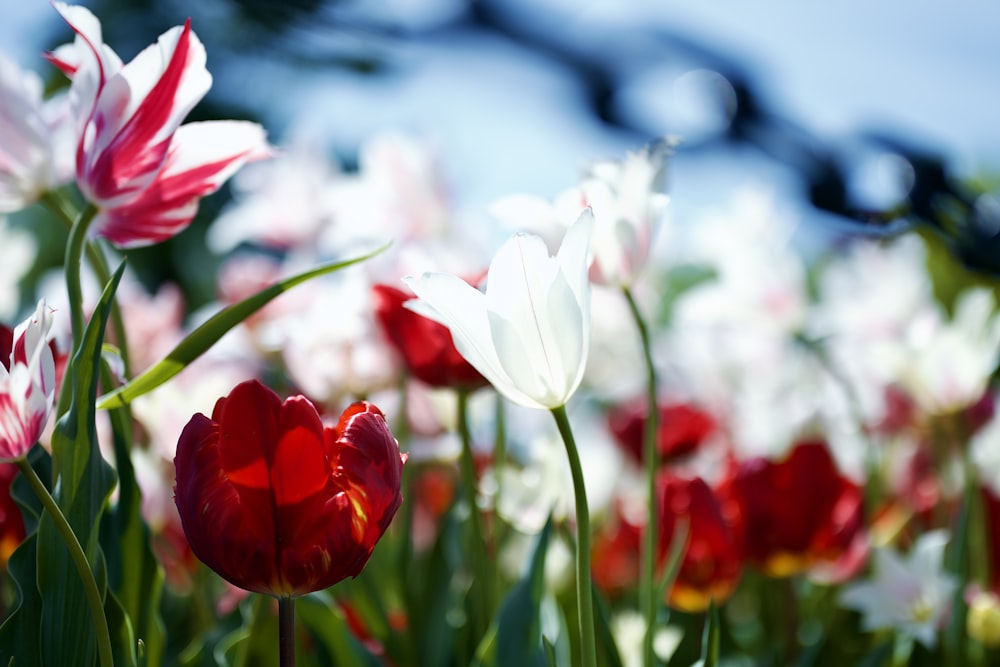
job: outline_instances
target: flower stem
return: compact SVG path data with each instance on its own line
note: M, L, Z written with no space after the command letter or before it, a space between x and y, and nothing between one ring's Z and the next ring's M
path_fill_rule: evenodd
M90 204L78 216L71 229L67 243L64 261L71 319L74 353L78 348L83 335L84 323L82 284L81 276L82 260L88 229L98 211L97 207Z
M657 603L656 588L654 583L656 552L659 523L656 487L658 416L656 369L653 362L649 331L631 291L628 287L624 287L623 292L629 306L639 334L647 371L647 418L644 432L643 451L648 515L646 529L643 534L639 590L641 612L646 625L642 644L643 666L650 667L654 665L654 643Z
M57 504L36 473L26 459L21 458L16 463L35 494L41 502L65 542L69 554L80 576L95 627L99 658L101 667L113 667L112 647L108 625L103 606L103 600L87 558L79 541Z
M71 202L64 196L57 192L49 191L43 195L41 201L53 214L61 220L68 229L72 230L75 221L79 216ZM123 319L117 299L113 300L110 321L118 345L126 377L131 376L131 369ZM88 261L95 273L99 284L105 285L111 280L111 273L107 260L96 240L86 244L86 250Z
M471 533L471 544L475 581L474 585L479 588L479 605L475 627L478 641L480 634L485 631L493 611L491 578L488 568L485 534L477 501L477 486L468 417L468 392L464 390L457 390L457 426L461 443L460 468L466 500L469 506L469 514Z
M295 667L295 599L288 597L279 597L278 602L279 642L279 667Z
M551 410L564 443L570 466L574 491L576 518L576 586L579 623L582 667L596 667L595 623L593 605L590 558L590 529L589 510L580 459L565 407L560 406Z
M88 228L99 210L94 205L88 205L79 215L71 228L65 251L64 267L71 321L72 337L73 342L70 357L74 356L79 348L83 337L84 319L81 269L83 252ZM56 410L57 417L61 416L68 410L72 391L72 383L64 381L58 396Z

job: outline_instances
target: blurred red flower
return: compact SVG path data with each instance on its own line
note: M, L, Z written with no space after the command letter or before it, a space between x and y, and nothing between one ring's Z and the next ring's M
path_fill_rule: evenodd
M26 531L22 515L19 508L11 495L12 484L18 472L18 466L14 463L0 463L0 571L5 570L11 553L21 544L26 536Z
M643 526L629 520L618 508L599 531L594 534L591 549L593 582L608 595L619 595L635 585L639 577L641 547Z
M373 287L376 318L390 344L398 351L410 373L419 380L431 386L470 389L486 386L487 382L477 370L468 363L455 347L450 331L443 325L406 308L403 304L417 297L407 291L380 284Z
M743 549L747 561L771 576L790 576L820 565L830 565L849 552L863 529L863 506L861 488L840 473L825 443L818 441L797 443L786 458L780 461L756 458L746 460L735 466L718 490L723 502L735 505L742 517Z
M657 448L658 456L661 462L671 462L693 453L716 430L716 423L713 417L696 406L685 403L659 405ZM641 465L643 461L643 442L648 412L644 401L635 401L618 407L610 412L608 418L609 427L616 440L633 460Z
M330 586L361 571L401 503L401 477L404 460L380 410L370 402L355 403L343 412L336 427L324 427L315 406L302 395L282 401L275 393L254 379L237 385L227 397L218 399L211 418L197 413L182 431L177 448L175 498L186 536L196 556L229 582L246 590L290 598Z
M715 494L705 481L699 477L687 479L668 474L659 476L660 507L659 554L661 561L665 559L682 522L687 522L687 536L679 571L668 593L667 602L672 607L690 613L705 611L713 598L718 603L726 599L735 589L742 575L743 559L739 543L738 516L727 514Z
M980 489L980 497L984 515L985 531L987 546L987 552L989 556L988 567L988 589L996 593L1000 593L1000 496L994 488L984 484Z

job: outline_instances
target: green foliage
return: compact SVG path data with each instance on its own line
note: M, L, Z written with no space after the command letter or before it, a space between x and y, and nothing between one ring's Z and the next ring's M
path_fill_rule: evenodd
M541 605L544 592L544 577L545 557L552 529L552 520L550 516L537 539L528 570L509 592L500 609L497 620L496 665L545 666L548 662L546 649L542 642L541 619Z
M99 410L125 406L138 397L156 388L176 375L210 348L229 331L276 297L292 288L313 278L332 273L375 256L387 248L387 244L377 249L355 258L329 263L282 280L250 297L223 309L192 332L162 360L125 385L102 397L98 403Z

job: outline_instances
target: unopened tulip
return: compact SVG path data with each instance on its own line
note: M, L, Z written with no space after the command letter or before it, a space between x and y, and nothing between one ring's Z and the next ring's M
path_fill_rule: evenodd
M294 396L283 402L273 391L254 380L238 384L227 397L219 399L210 418L197 413L183 430L177 446L175 499L186 536L195 555L229 582L243 589L289 599L330 586L360 573L402 501L400 487L404 460L380 410L368 402L355 403L342 414L336 427L324 426L316 409L306 397Z

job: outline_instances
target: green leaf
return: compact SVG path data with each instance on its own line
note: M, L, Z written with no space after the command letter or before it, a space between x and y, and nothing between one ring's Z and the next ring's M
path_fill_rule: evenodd
M655 323L659 326L664 327L668 325L673 316L675 308L681 297L687 292L703 284L718 279L716 269L707 266L694 264L676 264L659 277L660 291L662 296L655 318Z
M463 592L460 587L455 585L457 569L462 567L461 541L462 529L454 504L442 520L436 542L422 567L414 567L408 582L414 587L408 594L408 616L412 650L411 655L398 657L411 659L411 664L423 667L442 667L456 663L456 638L458 628L464 628L464 624L452 622L462 612ZM458 663L468 664L467 660Z
M622 667L621 656L611 628L611 614L607 601L596 587L593 591L595 615L595 629L599 647L604 647L605 664L609 667Z
M970 519L977 492L974 483L966 483L963 492L961 508L947 556L948 569L955 574L958 584L953 595L949 623L945 631L943 647L950 662L960 664L965 663L968 640L966 632L968 609L965 594L970 577L970 535L971 523ZM968 479L975 479L975 474L970 470Z
M542 638L547 667L558 667L556 652L556 648L552 642L545 637Z
M349 630L344 617L327 594L320 592L301 597L297 601L297 614L303 627L311 634L315 641L314 651L324 651L325 664L336 665L355 665L365 667L379 667L383 663L369 652L364 646Z
M40 639L39 629L42 605L41 598L35 583L37 579L37 532L38 520L42 513L42 504L22 474L18 474L12 486L11 495L20 507L26 530L26 538L13 553L8 562L8 573L16 588L16 599L12 609L0 628L0 665L6 665L12 660L18 665L38 664ZM28 461L43 481L51 479L51 458L47 451L38 445L28 452Z
M666 564L660 580L657 584L656 601L662 600L676 578L682 563L682 559L687 543L690 526L688 518L682 518L676 525L670 546Z
M141 516L141 493L136 481L131 458L133 422L129 407L109 410L114 445L115 465L118 474L118 500L101 526L101 545L107 555L110 587L131 626L137 640L142 640L145 659L151 664L160 664L165 644L164 630L159 608L163 588L164 574L150 547L150 532ZM106 367L101 375L109 387L111 374Z
M700 667L717 667L720 659L720 622L718 609L713 598L706 614L706 623L703 636L702 656L701 660L697 663Z
M894 646L892 641L887 641L876 648L869 653L858 663L858 667L883 667L889 663L893 653Z
M366 260L384 251L389 243L375 250L353 259L329 263L285 279L240 302L224 308L196 329L182 341L163 359L123 386L102 397L98 403L98 410L125 406L138 397L154 389L173 377L210 348L225 334L276 297L294 287L311 279L331 273Z
M37 535L31 533L11 555L8 561L8 571L17 588L17 599L16 606L0 627L0 665L10 664L31 666L39 664L41 638L39 628L42 609L42 600L34 583L36 579Z
M102 594L106 590L107 576L103 555L99 548L97 525L115 483L114 471L101 456L96 438L95 410L101 350L105 326L115 291L124 269L124 262L106 287L84 332L80 346L73 357L64 380L72 390L69 409L58 421L52 437L52 457L55 480L53 496L84 550ZM66 546L49 513L41 515L38 529L37 584L43 603L40 626L42 663L46 665L93 665L96 655L96 630L79 573L73 564ZM118 628L111 628L112 637L118 634Z
M112 592L105 596L105 612L109 626L112 630L111 637L115 664L124 667L137 667L137 646L132 625L121 604Z
M501 606L497 622L497 665L517 665L545 667L547 663L546 652L542 643L541 622L541 602L544 591L544 567L547 548L552 529L552 520L550 516L538 538L528 570L510 591Z

